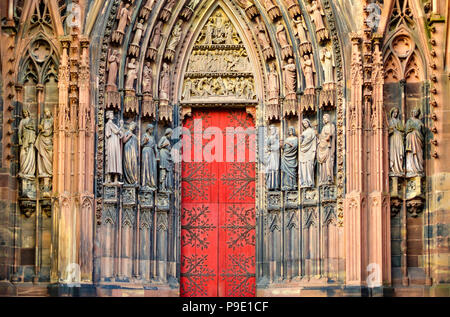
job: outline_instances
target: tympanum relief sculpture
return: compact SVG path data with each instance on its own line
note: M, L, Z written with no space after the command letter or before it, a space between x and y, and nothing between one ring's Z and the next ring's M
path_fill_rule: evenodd
M250 102L256 99L253 75L251 70L249 58L241 39L240 39L231 22L221 10L217 10L207 22L199 37L194 47L190 57L185 75L182 98L182 102L193 103L200 101L207 103L209 99L213 102L231 101L238 102Z

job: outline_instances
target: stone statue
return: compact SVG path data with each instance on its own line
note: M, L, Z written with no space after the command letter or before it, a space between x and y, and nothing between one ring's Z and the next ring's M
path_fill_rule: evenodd
M157 49L159 47L161 40L161 34L163 21L159 21L158 22L155 26L153 32L152 40L150 45L150 49L151 48Z
M121 143L121 139L123 135L122 131L122 127L118 127L113 121L114 119L114 115L113 111L109 111L106 113L106 117L108 120L105 127L105 169L105 179L107 184L115 183L119 183L119 176L122 175L122 158ZM110 177L113 176L114 180Z
M153 134L154 128L153 124L148 124L146 132L143 136L142 141L142 165L141 169L142 179L141 184L144 189L149 189L156 190L157 186L157 162L159 159L159 155L155 138Z
M114 86L116 86L116 84L118 69L120 61L120 54L118 50L113 50L109 57L107 71L108 69L107 85Z
M142 19L140 19L136 25L135 30L136 28L135 34L133 38L132 45L134 45L139 46L142 35L144 31L144 20Z
M277 26L276 32L277 38L279 43L282 48L290 45L287 39L286 31L284 26L283 23L279 22Z
M296 94L297 84L297 75L296 66L293 58L292 57L288 59L288 63L283 67L284 71L284 77L286 93L287 95L292 94Z
M298 157L297 159L298 151L298 139L296 135L295 128L289 128L288 137L284 140L283 145L283 152L281 156L281 167L282 177L281 190L295 190L297 187L298 163Z
M167 100L169 99L170 83L170 77L169 66L166 62L165 64L164 62L160 77L160 99Z
M144 66L142 84L142 92L145 94L152 94L153 90L153 73L150 62L146 62Z
M54 120L51 112L48 108L44 112L44 117L41 121L38 127L39 133L35 143L35 146L38 153L37 161L38 173L39 178L44 178L44 186L49 189L49 181L53 174L53 136Z
M128 90L134 90L134 83L137 78L137 63L134 58L133 57L127 65L127 78L125 84L125 89Z
M324 84L330 83L334 83L334 74L333 70L334 66L333 57L331 51L326 48L324 48L321 52L321 61L324 72Z
M182 29L181 28L182 20L179 20L174 27L172 31L171 36L168 43L167 48L169 50L175 51L178 44L181 38Z
M269 134L267 138L266 149L266 164L265 168L266 176L266 183L268 190L278 190L280 187L280 143L278 131L277 127L272 124L269 128Z
M306 85L305 89L314 89L315 85L314 80L314 64L309 54L305 54L303 60L302 67L305 78Z
M424 170L424 125L420 119L420 109L413 109L412 112L412 117L407 121L406 126L406 177L414 177L423 176Z
M314 169L316 153L317 145L317 139L316 132L313 128L309 119L304 119L302 123L304 130L300 138L300 143L299 160L300 166L299 170L300 178L300 186L303 188L314 187Z
M275 64L271 64L271 70L268 75L268 95L269 103L277 103L278 105L278 100L279 96L280 88L279 78Z
M314 23L317 31L324 29L325 29L324 21L323 20L323 16L325 15L322 8L320 4L317 0L312 0L312 4L308 7L308 11L311 15L311 19Z
M19 177L26 179L31 180L35 178L36 170L36 163L35 148L34 146L36 138L36 132L35 121L31 118L29 110L24 109L22 113L23 113L23 119L19 122L18 135L20 150L20 162Z
M158 147L160 155L160 188L161 191L171 191L173 188L173 169L174 169L171 151L172 148L170 140L172 135L172 129L168 128L165 132L165 135L159 140Z
M119 20L117 29L116 30L121 33L125 33L125 29L129 22L130 24L131 20L131 14L130 5L129 3L125 3L125 4L118 12L117 20L118 19Z
M303 17L302 15L299 15L294 21L296 25L296 33L299 39L300 43L301 44L309 42L308 40L306 28Z
M405 175L404 166L404 156L405 152L404 145L404 137L405 129L403 124L399 116L399 109L395 107L390 110L389 131L389 156L390 176L401 177Z
M324 114L323 119L323 123L324 125L320 134L319 137L317 153L317 159L319 166L319 185L324 185L333 184L334 180L334 168L335 150L336 130L334 124L330 122L330 118L329 114Z
M122 141L124 145L123 152L123 171L124 177L126 184L134 185L138 184L139 175L138 174L138 140L134 132L136 128L136 123L132 121L129 125L128 130L123 134Z

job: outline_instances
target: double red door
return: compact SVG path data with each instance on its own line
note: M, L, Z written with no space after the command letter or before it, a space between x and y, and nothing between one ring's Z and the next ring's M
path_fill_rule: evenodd
M190 132L190 136L185 134L183 138L181 235L181 296L190 297L218 296L235 297L249 297L255 295L255 165L254 160L255 152L255 136L250 136L254 128L253 119L243 110L196 110L190 118L185 121L184 125ZM232 131L246 131L240 134Z

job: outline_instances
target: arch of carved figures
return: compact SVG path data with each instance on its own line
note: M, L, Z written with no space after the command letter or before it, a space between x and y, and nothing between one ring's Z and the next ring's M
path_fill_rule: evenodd
M255 177L242 183L236 174L233 185L243 191L251 192L253 207L251 229L254 270L234 277L241 282L252 275L253 294L270 296L285 288L295 295L302 289L316 289L316 296L331 289L339 294L364 293L373 286L383 294L413 294L409 285L420 285L420 295L438 295L438 287L448 285L448 252L441 247L445 240L447 170L444 110L449 78L443 68L450 55L445 49L448 29L448 4L411 0L365 1L353 6L346 1L282 0L137 0L119 1L9 0L2 4L1 62L2 126L1 176L5 190L1 199L6 260L0 264L0 278L12 283L15 294L24 294L32 281L37 295L49 284L50 294L63 294L58 286L80 280L82 285L96 285L96 295L115 296L126 292L120 286L143 290L146 296L168 295L198 295L203 294L201 261L189 271L182 258L185 240L200 238L208 219L185 211L183 191L200 195L209 178L201 166L194 174L186 176L189 165L168 160L163 154L156 165L148 165L143 158L146 149L174 149L182 136L166 132L187 126L206 109L240 113L259 131L270 129L257 137ZM276 176L266 172L268 143L281 141L278 160L299 165ZM293 127L298 146L292 162L285 154ZM297 176L287 181L284 175L291 171ZM310 149L306 143L309 137L315 145ZM186 217L199 220L186 224Z

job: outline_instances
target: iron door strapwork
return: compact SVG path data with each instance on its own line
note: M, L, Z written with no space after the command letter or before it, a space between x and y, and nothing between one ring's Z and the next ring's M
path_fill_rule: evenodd
M184 126L190 131L190 135L183 135L182 194L181 239L181 296L190 297L208 297L212 296L241 297L255 296L255 139L253 119L243 110L195 110L190 118L185 121Z

